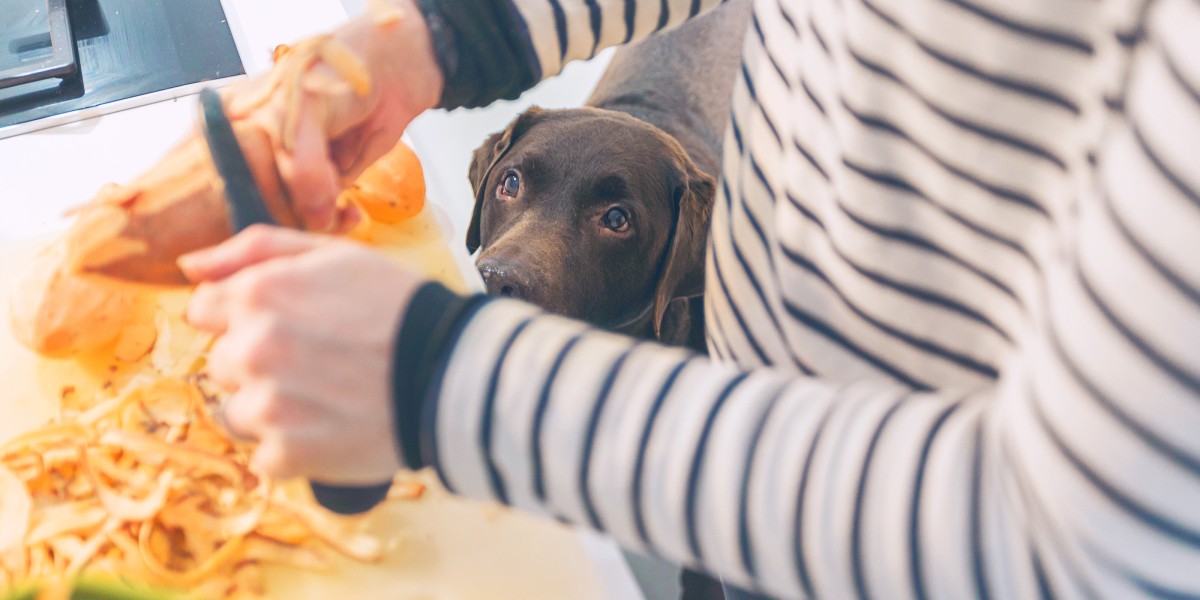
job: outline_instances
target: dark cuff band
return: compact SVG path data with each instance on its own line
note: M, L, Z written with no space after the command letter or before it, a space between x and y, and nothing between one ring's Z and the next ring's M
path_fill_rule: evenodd
M418 469L425 466L420 453L424 408L428 401L436 403L439 367L453 349L463 327L474 313L489 298L481 295L466 297L459 296L438 283L429 282L417 290L402 321L393 352L392 375L392 389L394 428L403 463L407 468Z
M509 0L419 0L419 7L427 23L434 42L434 49L446 83L438 108L478 107L487 105L498 99L514 99L540 80L540 69L525 22Z

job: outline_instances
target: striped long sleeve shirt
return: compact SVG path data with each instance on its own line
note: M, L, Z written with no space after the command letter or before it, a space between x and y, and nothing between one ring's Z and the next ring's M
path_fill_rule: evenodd
M426 333L443 343L436 368L401 405L400 434L413 466L433 465L450 488L607 532L629 546L709 570L736 584L781 597L864 598L1200 598L1200 2L1188 0L757 0L736 84L708 250L706 312L711 359L599 331L508 298L479 302ZM637 40L709 8L710 0L478 0L490 10L441 16L434 35L501 35L505 48L477 47L478 56L459 56L462 73L484 72L493 50L520 71L475 90L451 74L448 104L471 104L515 92L606 46Z

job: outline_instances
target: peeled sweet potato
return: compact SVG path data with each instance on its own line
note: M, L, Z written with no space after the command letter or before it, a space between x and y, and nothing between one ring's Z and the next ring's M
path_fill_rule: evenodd
M153 168L127 186L110 186L78 211L76 221L63 237L67 270L76 272L101 275L127 281L160 285L182 285L188 282L175 262L181 255L220 243L233 235L222 184L204 140L197 136L173 150ZM276 167L270 139L263 130L244 122L233 126L269 211L280 225L297 227L299 219L293 210Z
M77 210L77 219L64 235L36 257L14 287L10 315L11 327L18 342L45 356L64 357L88 353L115 345L118 360L134 363L154 346L155 330L136 322L138 290L121 281L161 285L179 285L188 283L175 261L183 254L219 243L233 235L222 185L203 138L195 138L174 149L155 167L127 186L107 186L88 204ZM272 216L281 224L294 227L298 221L282 188L268 137L260 129L237 123L234 127Z
M154 347L157 333L152 326L136 323L138 292L121 282L169 286L189 284L177 264L179 256L221 243L234 234L222 182L203 136L192 136L128 186L109 185L76 212L76 221L53 246L39 257L19 283L11 301L12 329L21 343L44 355L67 356L112 346L118 361L136 362ZM298 228L302 222L292 206L276 164L276 143L283 152L292 152L303 97L322 97L344 87L360 97L371 91L371 77L362 59L330 36L318 36L276 51L277 65L258 87L232 95L226 109L233 120L234 132L266 205L277 225ZM288 107L273 138L261 122L248 116L282 92ZM411 199L403 206L393 203L381 208L389 219L414 208ZM312 66L324 62L337 76L306 78ZM395 22L397 15L385 10L379 26ZM405 186L421 185L420 202L424 202L418 164L416 182L407 178Z
M10 325L14 336L21 344L45 356L64 357L92 351L112 344L133 321L136 315L136 293L128 287L70 272L64 268L65 247L59 241L39 253L18 279L11 295Z
M398 142L395 147L365 170L351 186L342 193L339 202L352 203L357 206L373 221L385 224L395 224L417 215L424 208L426 189L421 164L416 153L403 142Z

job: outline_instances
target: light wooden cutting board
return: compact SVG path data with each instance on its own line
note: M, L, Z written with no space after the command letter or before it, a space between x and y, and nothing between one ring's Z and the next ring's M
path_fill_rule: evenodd
M433 486L420 501L388 504L374 511L367 522L367 531L397 542L381 564L370 565L338 563L334 572L321 574L280 568L269 571L268 584L272 597L298 600L405 599L418 600L584 599L612 597L611 575L602 574L582 537L572 530L505 509L460 500ZM92 365L43 359L24 349L11 338L8 313L10 288L17 273L47 240L43 238L0 247L0 442L52 419L64 386L74 386L79 394L102 387L106 380L128 376L126 370L110 371L106 360ZM372 233L375 243L385 243L384 252L461 290L475 288L477 283L464 279L463 257L452 257L441 235L444 226L427 211L400 231ZM186 296L179 292L157 296L165 314L181 315Z

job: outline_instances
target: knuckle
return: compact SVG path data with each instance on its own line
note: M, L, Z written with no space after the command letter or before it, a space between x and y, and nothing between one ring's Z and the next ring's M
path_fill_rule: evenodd
M254 324L246 329L240 343L235 349L236 353L234 357L249 372L256 375L268 374L275 365L281 344L282 328L276 317L267 316L256 320Z
M263 472L275 477L288 477L292 476L288 470L289 464L285 457L278 439L270 438L260 442L259 446L255 449L253 461L255 467Z
M265 250L270 246L275 234L275 228L269 226L264 224L253 224L241 233L246 252L257 253Z
M237 287L237 293L244 305L249 308L265 308L270 296L270 281L260 273L244 273L239 279Z
M270 383L262 383L257 390L258 397L256 404L256 418L267 427L277 429L284 425L289 411L287 398L282 394L277 385Z
M234 357L248 373L254 374L254 376L261 376L270 370L271 364L271 354L275 344L268 331L263 328L256 328L247 333L244 340L236 350Z
M256 269L248 271L241 283L241 296L247 307L256 308L269 308L277 285L277 276L270 269Z
M277 439L273 445L273 452L272 456L273 468L277 476L287 478L300 476L305 474L305 462L300 452L303 445L292 442L285 436Z

